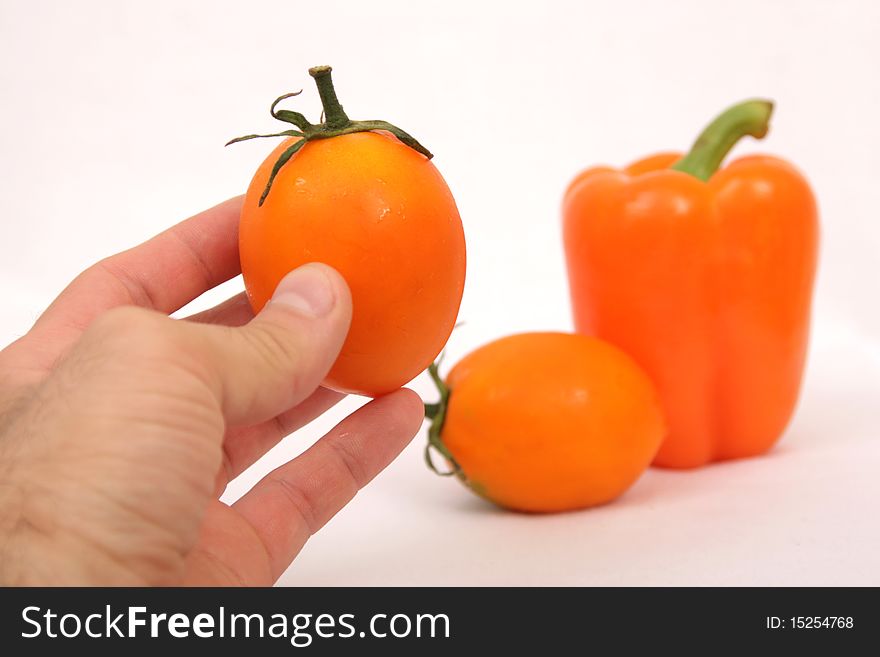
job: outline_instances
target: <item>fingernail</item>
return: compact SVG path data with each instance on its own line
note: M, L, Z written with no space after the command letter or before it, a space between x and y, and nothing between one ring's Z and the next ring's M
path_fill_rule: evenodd
M293 309L298 313L308 318L317 318L325 316L334 308L336 300L334 288L330 280L324 272L322 266L315 264L307 264L287 274L278 285L270 303L286 306Z

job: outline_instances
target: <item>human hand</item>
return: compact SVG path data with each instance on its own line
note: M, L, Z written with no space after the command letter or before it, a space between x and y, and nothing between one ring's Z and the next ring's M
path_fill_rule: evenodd
M337 426L301 456L271 472L231 507L217 500L227 484L285 436L332 407L343 395L319 387L344 342L351 316L350 294L341 276L326 265L308 264L285 277L268 305L254 318L243 294L184 321L167 317L203 292L238 274L237 225L241 199L233 199L182 223L135 248L102 261L84 272L56 299L27 334L0 353L0 584L126 585L270 585L280 576L308 539L399 453L420 427L423 407L418 397L406 388L370 402Z

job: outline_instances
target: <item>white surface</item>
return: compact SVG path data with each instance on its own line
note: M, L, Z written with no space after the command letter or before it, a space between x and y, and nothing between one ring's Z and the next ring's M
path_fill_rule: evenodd
M770 456L686 473L651 471L621 500L600 510L533 518L496 511L450 481L429 476L420 461L423 436L308 545L282 584L880 584L880 534L875 506L880 493L880 311L876 255L880 250L880 137L877 126L880 4L873 2L570 2L494 3L330 2L306 2L214 2L4 2L0 8L0 153L2 236L0 240L0 343L17 337L70 278L94 260L146 238L189 214L242 191L270 144L253 142L222 150L230 136L274 128L266 107L281 92L305 88L295 107L316 118L318 101L305 69L320 62L333 64L339 95L354 118L385 118L410 131L431 148L460 205L469 245L468 283L461 315L466 322L449 345L450 362L491 338L515 331L570 328L558 219L560 194L576 170L599 161L619 165L657 150L687 147L697 130L719 109L746 96L770 96L778 102L772 132L763 144L743 143L737 153L761 150L789 157L805 171L817 190L824 227L813 346L800 410L782 443ZM360 402L352 399L285 442L231 487L234 497L268 469L295 455ZM202 308L241 289L237 279L195 303ZM419 379L414 388L433 399L429 383Z

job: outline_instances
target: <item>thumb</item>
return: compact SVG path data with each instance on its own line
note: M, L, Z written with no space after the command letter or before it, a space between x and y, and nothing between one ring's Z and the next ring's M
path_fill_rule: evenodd
M253 424L270 419L306 399L320 384L334 363L345 340L350 325L352 308L349 290L341 275L327 265L311 263L290 272L278 285L273 296L259 314L245 326L235 328L190 324L203 368L220 401L227 423L231 425Z

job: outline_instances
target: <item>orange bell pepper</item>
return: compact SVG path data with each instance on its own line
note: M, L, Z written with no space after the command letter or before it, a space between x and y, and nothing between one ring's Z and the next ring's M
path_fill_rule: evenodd
M655 380L666 412L669 431L653 463L657 466L683 468L763 453L779 439L796 405L805 360L818 241L817 205L807 182L793 166L772 156L747 156L718 169L727 152L746 134L758 138L765 136L773 104L753 99L730 108L705 129L686 156L670 153L644 159L621 171L603 167L583 171L569 186L563 202L564 240L576 330L612 342L629 353Z

